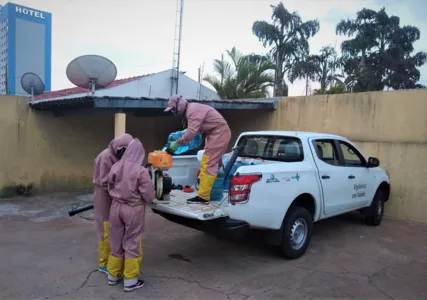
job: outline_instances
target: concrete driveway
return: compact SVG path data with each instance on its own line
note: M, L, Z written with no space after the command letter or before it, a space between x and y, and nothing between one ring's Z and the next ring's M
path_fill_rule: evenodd
M96 272L96 241L93 221L89 215L69 218L66 213L71 206L91 202L89 195L63 193L0 202L0 299L231 299L378 299L427 299L427 226L419 224L386 219L379 228L366 227L357 216L348 216L325 221L316 225L311 246L305 256L297 260L289 261L277 256L271 248L251 239L240 242L221 241L205 234L173 224L150 212L147 221L147 230L144 240L144 258L142 270L146 284L144 288L130 293L124 293L119 286L111 287L107 285L106 276Z

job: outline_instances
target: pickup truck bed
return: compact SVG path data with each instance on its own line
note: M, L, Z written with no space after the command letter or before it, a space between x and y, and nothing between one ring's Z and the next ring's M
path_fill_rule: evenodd
M191 193L187 193L180 190L172 190L170 194L170 199L169 203L163 203L159 200L155 200L151 208L153 208L164 213L203 221L215 219L228 216L228 214L224 210L228 207L228 202L226 197L228 193L224 193L224 197L222 201L211 202L207 205L199 204L187 204L187 199L197 196L197 190Z
M229 218L227 193L224 193L224 197L222 201L218 201L212 202L207 205L199 204L187 204L187 199L196 196L197 192L189 193L185 193L179 190L173 190L170 194L170 199L169 203L163 203L156 199L151 206L152 211L171 221L194 229L230 237L241 237L248 231L250 227L249 223L240 220L236 220Z

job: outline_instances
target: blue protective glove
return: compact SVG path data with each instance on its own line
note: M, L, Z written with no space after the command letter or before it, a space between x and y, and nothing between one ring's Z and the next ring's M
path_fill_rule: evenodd
M171 142L168 149L172 151L173 152L175 152L179 146L179 145L176 141L172 141L174 142Z

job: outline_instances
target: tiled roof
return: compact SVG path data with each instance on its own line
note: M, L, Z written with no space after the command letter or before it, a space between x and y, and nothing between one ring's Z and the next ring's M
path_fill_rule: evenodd
M72 88L65 89L54 91L49 92L38 96L36 96L34 100L40 100L67 96L76 94L85 93L89 91L90 90L78 87L74 87ZM154 73L150 74L147 74L121 79L116 80L106 87L106 89L118 86L147 76L153 75Z

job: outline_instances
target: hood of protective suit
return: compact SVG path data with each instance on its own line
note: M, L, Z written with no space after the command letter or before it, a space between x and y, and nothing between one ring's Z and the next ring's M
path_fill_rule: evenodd
M154 187L151 185L151 190L143 190L144 186L143 183L147 182L152 185L151 180L147 170L142 165L145 155L145 151L141 142L137 139L133 139L129 144L121 160L112 167L109 176L109 190L110 196L118 201L132 205L142 204L142 198L150 200L154 199Z
M167 107L164 111L166 112L170 111L174 113L175 114L181 115L185 112L187 104L187 100L181 96L175 95L174 95L169 98L169 99Z
M116 154L118 150L128 146L129 144L133 139L133 137L129 134L123 134L113 139L110 143L108 147L108 148L112 153Z
M142 144L139 139L135 138L129 144L122 158L123 163L124 162L130 162L136 164L136 165L141 166L143 161L145 157L145 150Z
M133 137L128 134L124 134L117 137L110 142L109 146L98 155L95 160L94 165L94 169L93 182L94 184L107 190L108 186L108 176L113 164L117 162L119 158L116 156L118 150L124 147L127 147L130 142L132 141Z

